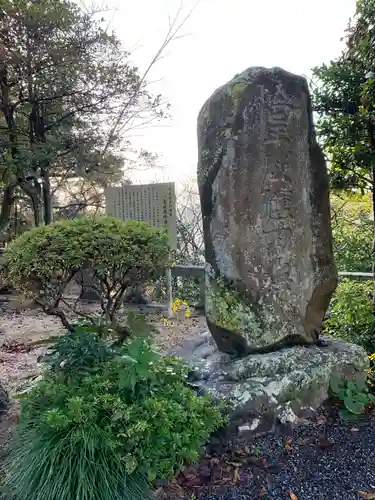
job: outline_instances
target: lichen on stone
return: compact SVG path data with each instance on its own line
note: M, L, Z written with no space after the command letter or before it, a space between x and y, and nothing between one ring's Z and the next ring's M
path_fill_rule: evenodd
M243 359L232 361L225 368L225 376L222 385L224 391L235 403L235 407L242 407L249 404L255 409L274 408L278 405L292 405L297 408L307 405L315 407L322 403L328 396L330 380L334 373L339 372L340 376L347 378L349 373L353 376L366 380L368 362L365 351L358 346L330 340L327 348L314 347L308 348L297 346L269 354L253 354ZM221 391L218 386L215 391L219 394Z
M369 360L366 352L362 347L325 336L325 346L293 346L270 353L253 353L240 359L220 352L209 339L207 331L199 341L195 336L187 340L184 347L179 348L180 355L194 368L194 382L206 392L211 393L216 399L226 401L230 406L230 412L236 419L242 414L247 420L249 412L279 414L285 408L290 408L298 414L304 409L318 408L328 397L332 377L355 382L366 381L369 367Z

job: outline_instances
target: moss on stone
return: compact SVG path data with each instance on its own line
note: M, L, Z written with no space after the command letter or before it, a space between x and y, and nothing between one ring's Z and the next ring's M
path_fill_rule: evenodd
M211 321L218 326L234 332L251 332L257 336L256 333L261 334L261 325L259 320L254 312L244 301L240 293L231 285L220 278L214 279L210 278L206 292L207 308L207 313Z
M241 100L244 92L248 86L248 82L244 81L238 81L231 86L230 91L231 96L234 102L234 109L235 113L237 113L239 106Z
M275 315L266 307L260 302L249 298L245 292L240 292L235 285L222 277L215 277L213 273L208 272L206 279L206 314L208 319L218 327L233 332L241 334L246 340L250 351L269 346L274 344L274 334L273 327L275 320Z

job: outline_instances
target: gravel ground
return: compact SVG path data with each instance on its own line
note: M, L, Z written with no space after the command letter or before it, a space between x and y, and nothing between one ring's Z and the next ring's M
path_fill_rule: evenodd
M296 500L356 500L362 498L375 499L375 416L371 415L359 423L341 424L337 419L320 425L316 423L301 427L287 433L280 431L278 436L268 436L251 442L252 450L257 450L257 459L249 456L239 469L238 485L219 489L215 493L212 487L210 491L190 493L184 497L188 500L193 498L201 500L255 500L259 499Z

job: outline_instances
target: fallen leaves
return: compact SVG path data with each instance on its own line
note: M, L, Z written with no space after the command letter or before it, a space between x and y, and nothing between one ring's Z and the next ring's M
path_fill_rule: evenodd
M267 469L268 467L267 460L264 458L258 458L254 456L252 456L248 458L246 462L250 467L253 467L261 469Z
M298 500L298 498L296 494L292 492L290 492L289 495L291 500Z
M330 439L323 436L322 436L317 439L317 443L319 447L323 450L328 450L333 448L334 444L335 444L333 439Z
M202 484L202 480L197 469L192 466L189 466L184 469L181 474L181 482L183 486L190 488L194 488L199 486ZM181 484L178 485L181 487Z
M32 348L31 344L26 342L10 341L6 341L4 342L3 342L0 348L1 351L11 353L26 353L31 352Z
M290 452L292 451L292 440L291 438L287 438L284 443L284 447L285 451Z
M259 497L262 498L269 496L268 495L268 490L264 485L259 493Z
M211 454L206 454L198 464L188 466L175 478L174 483L169 485L169 490L173 491L178 487L181 491L192 490L197 491L206 488L222 487L226 485L233 484L237 485L250 480L251 472L248 468L248 458L249 448L239 448L233 449L228 453L224 452L219 456ZM264 462L258 458L259 466Z
M327 423L327 417L324 415L320 415L318 416L316 421L318 425L326 425Z
M358 491L358 495L366 500L374 500L375 498L375 492L368 492Z
M226 461L227 464L233 466L234 468L238 468L241 467L242 463L238 462L228 461Z

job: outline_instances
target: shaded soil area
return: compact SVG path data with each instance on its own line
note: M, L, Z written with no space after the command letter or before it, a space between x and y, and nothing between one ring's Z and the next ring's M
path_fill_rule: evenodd
M375 499L375 415L370 413L364 418L354 423L343 423L338 419L335 407L326 410L308 424L292 429L280 426L275 434L256 438L248 443L228 443L224 446L213 442L209 448L208 453L198 466L186 469L160 496L164 500L245 500L271 499L282 500L354 500L362 498Z
M0 308L0 381L8 390L13 391L17 390L24 379L38 374L40 370L37 361L38 357L46 351L45 347L35 349L30 346L31 343L43 338L57 335L63 331L61 320L53 316L48 316L36 307L29 307L30 303L13 296L5 297L1 295ZM183 313L171 320L165 318L165 313L146 308L143 313L147 315L149 321L156 327L155 344L162 350L166 350L172 347L181 345L188 336L201 333L207 329L205 318L200 312L192 310L191 317L186 318ZM99 311L98 304L81 301L78 308L86 313L94 313ZM128 307L134 310L139 311L138 307Z

